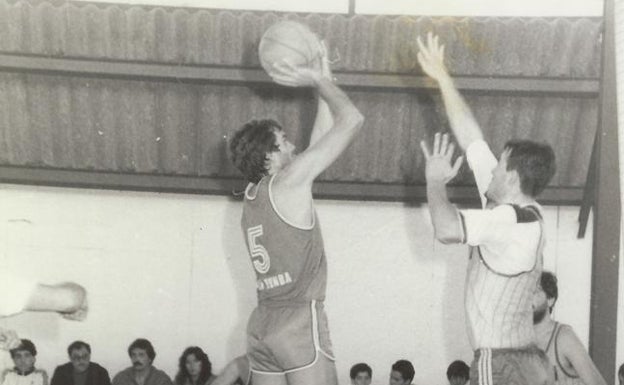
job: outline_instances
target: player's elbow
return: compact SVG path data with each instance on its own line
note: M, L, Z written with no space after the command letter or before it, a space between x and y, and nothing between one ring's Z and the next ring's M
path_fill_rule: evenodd
M364 117L358 109L354 106L351 106L344 109L339 117L337 118L343 126L348 128L357 130L362 126L364 121Z
M61 300L59 301L60 305L58 311L65 313L69 313L74 312L78 310L82 307L85 302L87 294L86 290L82 286L72 282L69 282L61 284L56 288L60 291Z

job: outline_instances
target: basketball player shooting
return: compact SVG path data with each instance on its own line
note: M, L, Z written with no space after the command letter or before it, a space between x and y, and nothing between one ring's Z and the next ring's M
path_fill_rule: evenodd
M257 278L258 305L251 315L247 326L247 355L250 362L253 385L289 385L337 384L336 372L323 302L325 297L327 273L326 258L320 229L312 200L312 185L315 178L334 162L349 145L362 126L363 117L347 96L333 83L325 49L319 44L318 53L314 64L309 67L292 65L287 59L274 63L269 75L279 84L295 87L313 87L319 92L318 107L309 146L296 156L294 145L286 139L285 131L275 120L255 120L246 124L236 132L230 143L231 160L249 182L245 192L242 219L242 229Z
M494 157L472 112L457 90L443 63L444 46L440 45L437 36L428 33L426 45L418 38L419 52L417 58L424 72L438 83L452 131L461 147L465 150L468 163L474 174L483 206L482 210L458 210L447 198L446 184L456 176L462 159L451 162L454 149L447 135L436 134L431 153L425 143L420 143L426 158L427 196L436 238L443 243L465 243L471 246L466 283L465 305L469 336L475 355L471 369L470 380L472 385L507 384L530 385L551 384L553 380L548 361L543 351L537 348L533 325L532 302L542 270L542 253L545 240L541 209L534 199L546 186L555 173L554 152L549 145L523 140L508 141L499 160Z

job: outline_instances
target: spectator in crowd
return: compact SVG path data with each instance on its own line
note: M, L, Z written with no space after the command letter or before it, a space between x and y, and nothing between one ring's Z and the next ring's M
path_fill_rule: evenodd
M391 372L389 381L389 385L409 385L412 383L415 373L414 367L410 361L406 360L398 360L393 364L391 368Z
M352 385L370 385L372 380L372 370L370 366L365 363L359 363L352 366L350 370L350 376Z
M128 354L131 360L132 366L121 371L113 378L112 385L173 385L171 379L165 372L154 367L153 364L156 354L151 342L146 339L141 338L134 341L128 348Z
M460 360L456 360L451 363L448 367L446 373L449 385L463 385L467 384L470 378L470 368L465 362Z
M209 385L217 378L212 373L212 365L206 353L200 348L200 347L195 346L186 348L179 359L179 369L175 379L175 385Z
M68 363L58 366L55 370L51 380L51 385L111 385L109 374L107 370L95 362L91 362L91 349L90 345L82 341L75 341L68 346L67 351L70 361Z
M37 352L35 345L29 339L22 339L19 346L10 350L11 357L15 365L14 369L7 369L2 373L1 384L4 385L48 385L48 378L46 372L35 367Z

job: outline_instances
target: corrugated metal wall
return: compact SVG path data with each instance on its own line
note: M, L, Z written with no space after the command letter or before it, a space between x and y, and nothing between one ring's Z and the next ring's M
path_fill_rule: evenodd
M449 18L283 14L64 3L58 6L45 1L0 1L0 53L38 57L82 58L96 61L161 63L183 66L224 66L230 68L258 68L256 46L263 31L278 19L287 18L304 22L329 42L332 57L340 58L334 69L347 73L370 74L419 74L415 59L415 37L432 29L447 43L448 66L454 75L477 77L517 77L571 80L598 79L602 19L530 18ZM225 142L234 129L253 117L274 116L285 125L300 148L304 145L314 118L315 104L310 91L286 89L269 84L204 81L100 78L88 74L67 76L54 73L24 73L6 70L0 73L0 163L6 166L26 166L30 168L104 171L116 173L167 175L195 177L233 178L239 176L226 159ZM390 185L423 185L423 161L417 142L448 126L437 92L424 89L358 88L347 91L367 118L363 132L346 154L322 176L322 181ZM496 152L511 136L549 141L556 149L559 164L553 187L583 187L598 117L597 95L513 92L515 90L468 92L467 97ZM471 175L464 171L457 184L471 184Z

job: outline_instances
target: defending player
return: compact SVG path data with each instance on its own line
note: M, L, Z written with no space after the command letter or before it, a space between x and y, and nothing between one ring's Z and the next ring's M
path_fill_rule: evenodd
M542 252L545 240L540 206L536 203L535 198L546 186L555 173L554 152L550 146L530 141L511 141L507 143L499 161L493 155L471 111L455 87L443 63L444 47L439 45L438 38L429 33L426 46L418 39L420 49L418 60L425 73L438 82L452 130L461 147L465 150L468 163L473 171L484 209L478 210L458 210L447 198L446 185L457 173L462 159L451 165L454 146L450 144L447 135L436 134L432 153L421 143L426 159L427 196L436 238L444 243L465 243L472 246L467 273L465 303L469 337L475 352L470 378L473 385L499 384L536 385L553 383L548 360L543 352L537 348L533 322L532 301L542 269Z
M250 317L247 330L248 340L247 352L252 370L253 385L278 384L337 384L336 372L323 304L326 286L326 260L321 232L313 204L312 187L314 179L336 160L351 142L363 123L363 117L345 94L333 84L324 48L320 59L316 69L295 68L287 63L278 63L271 75L276 82L289 86L311 86L318 90L319 96L317 113L308 149L295 156L293 144L288 141L281 126L275 120L255 120L244 125L231 140L230 149L233 162L249 182L245 195L242 220L242 229L257 277L258 306Z

